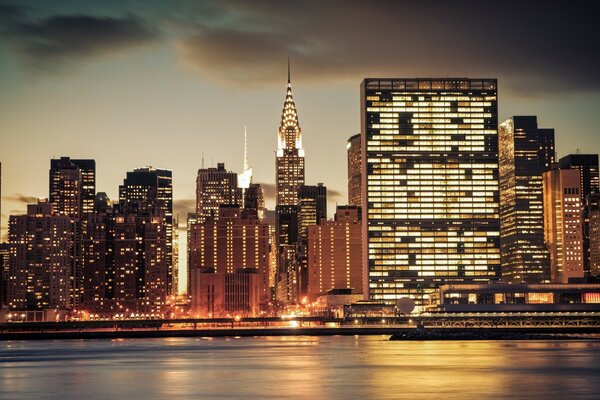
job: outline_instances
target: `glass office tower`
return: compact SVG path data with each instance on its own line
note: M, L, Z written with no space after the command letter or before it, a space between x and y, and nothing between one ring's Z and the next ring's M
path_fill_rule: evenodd
M497 107L497 81L493 79L369 79L364 80L361 87L361 100L363 191L363 224L365 289L369 299L392 303L403 297L413 298L418 306L429 304L429 294L438 286L445 283L487 282L498 279L500 274Z
M541 283L550 280L550 255L544 239L544 223L542 174L551 168L554 162L555 147L554 142L554 129L538 129L537 116L513 116L499 125L499 166L501 242L502 281L508 283Z

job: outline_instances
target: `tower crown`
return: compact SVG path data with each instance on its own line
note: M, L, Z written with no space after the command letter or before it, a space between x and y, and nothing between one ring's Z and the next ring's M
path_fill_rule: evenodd
M288 60L288 78L286 96L282 112L280 125L278 133L278 150L287 149L302 149L301 131L298 120L298 115L294 101L291 83L290 67L289 58Z

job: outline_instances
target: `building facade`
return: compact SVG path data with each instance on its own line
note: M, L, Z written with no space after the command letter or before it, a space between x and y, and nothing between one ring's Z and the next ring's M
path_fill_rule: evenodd
M235 205L242 206L242 191L238 186L238 176L235 172L227 171L224 163L218 163L216 168L212 167L199 169L196 182L196 212L198 221L203 221L216 215L221 205Z
M349 138L347 142L347 163L348 185L348 205L362 206L362 180L361 167L362 163L361 154L361 134L359 133Z
M91 312L107 315L137 313L142 312L163 315L169 293L167 224L162 213L153 213L132 208L122 203L108 209L89 216L83 236L83 305Z
M178 289L173 286L173 203L172 172L169 170L150 167L143 167L127 173L123 183L119 188L119 202L124 204L124 206L136 213L142 213L148 215L162 215L165 226L167 245L166 257L168 274L167 283L168 292L176 294Z
M299 269L298 244L298 213L299 189L304 185L305 177L304 150L302 146L302 137L295 102L293 96L288 63L288 78L286 94L278 132L278 145L276 155L276 235L277 266L275 298L282 303L292 303L298 300Z
M370 299L394 302L403 297L413 298L418 306L425 305L434 289L445 282L487 282L500 278L497 107L497 82L493 79L442 78L438 79L368 79L363 81L361 89L363 220L365 291Z
M501 228L500 232L502 275L502 281L509 283L541 283L550 280L550 255L544 239L544 222L542 174L551 168L554 162L554 129L538 129L536 116L514 116L499 125L499 166L500 216Z
M253 269L257 271L259 283L261 304L268 304L270 299L269 280L269 259L270 245L268 224L260 222L257 217L244 218L239 207L223 205L219 209L217 216L208 219L204 222L195 224L190 227L189 250L189 270L190 276L198 271L208 268L212 268L216 274L234 273L237 269ZM189 287L192 293L193 287Z
M301 301L308 296L308 283L309 279L308 268L308 248L309 244L308 231L308 227L320 224L322 221L327 219L327 188L321 183L314 185L302 185L299 190L298 197L298 231L297 258L298 262L297 267L297 297Z
M544 228L545 240L550 252L551 279L552 283L568 283L570 278L580 278L584 276L583 261L583 241L580 172L576 169L566 169L554 168L543 174L544 206Z
M586 208L589 221L589 242L590 264L590 269L589 273L591 277L596 277L600 276L600 193L593 193L588 196L586 200Z
M583 208L583 241L584 263L584 272L587 276L591 274L591 268L590 217L591 210L587 207L588 201L588 196L600 192L599 173L599 161L598 154L571 154L563 157L559 161L559 167L562 169L576 169L580 171L581 200Z
M308 226L308 272L309 278L308 291L309 299L313 301L333 289L352 289L352 294L362 293L363 283L362 252L362 230L359 210L358 206L338 206L333 221L323 221L320 225Z
M197 318L255 317L260 313L260 280L256 269L250 268L243 268L230 272L216 272L211 268L202 268L191 271L191 315Z
M9 223L9 235L10 251L8 293L8 304L10 309L19 310L68 309L73 307L72 287L73 247L73 226L70 216L54 214L52 205L47 200L39 200L37 204L29 204L25 215L10 216Z

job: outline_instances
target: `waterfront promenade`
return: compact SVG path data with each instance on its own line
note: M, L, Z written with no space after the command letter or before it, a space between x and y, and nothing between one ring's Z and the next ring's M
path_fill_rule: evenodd
M73 339L190 337L293 336L299 335L316 336L349 335L393 335L410 339L459 339L470 338L493 339L501 335L508 339L529 338L533 335L600 335L600 313L566 313L558 314L532 313L512 315L488 315L444 314L415 317L402 317L380 318L367 317L350 319L315 317L281 318L277 317L257 318L181 319L171 320L119 320L52 322L6 322L0 324L0 340ZM428 331L426 336L418 333L424 330Z

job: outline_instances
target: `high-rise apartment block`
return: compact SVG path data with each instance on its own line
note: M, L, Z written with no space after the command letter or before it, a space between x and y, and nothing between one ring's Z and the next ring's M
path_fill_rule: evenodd
M570 278L580 278L584 276L583 261L583 239L580 172L576 169L566 169L554 168L543 174L544 206L544 224L545 240L550 252L551 281L555 283L568 283Z
M499 173L501 229L500 233L502 272L502 280L509 283L541 283L550 280L550 256L544 238L544 219L542 174L553 166L555 149L553 129L539 129L536 116L515 116L499 124Z
M55 213L59 215L66 215L72 218L81 218L93 212L94 208L95 188L95 160L89 159L71 159L68 157L62 157L59 159L52 159L49 172L49 200L53 207Z
M68 157L62 157L58 159L52 159L50 164L49 177L49 200L55 214L67 216L71 219L73 235L73 249L74 253L71 280L72 300L75 307L79 305L81 299L82 281L81 236L87 216L94 212L95 184L95 160L89 159L72 159Z
M347 163L348 185L348 205L362 206L362 178L361 139L361 134L359 133L349 138L347 144Z
M27 214L23 215L11 216L9 222L9 238L11 250L10 256L8 294L8 302L10 309L19 310L70 309L73 305L71 281L74 254L73 249L73 225L70 216L55 214L51 203L41 200L36 204L27 205Z
M169 275L167 227L163 213L154 213L148 210L134 209L123 202L88 217L83 237L83 304L89 310L96 313L112 315L121 313L128 316L133 312L163 314L168 292Z
M175 294L178 289L173 287L173 205L172 172L169 170L150 167L144 167L127 173L123 183L119 188L119 202L125 204L128 209L133 210L137 213L143 213L149 215L162 215L165 226L167 246L166 255L167 268L168 274L167 283L168 293L174 292Z
M427 304L431 293L441 284L456 282L488 282L500 278L497 106L497 82L493 79L442 78L438 79L372 79L364 79L361 88L361 109L363 164L363 222L365 291L370 299L393 302L403 297L413 298L418 305Z
M308 226L308 265L309 283L308 288L309 298L312 300L332 289L353 289L353 293L362 293L363 279L362 256L362 231L360 217L360 208L356 206L338 206L336 212L334 220L321 222L321 225Z

